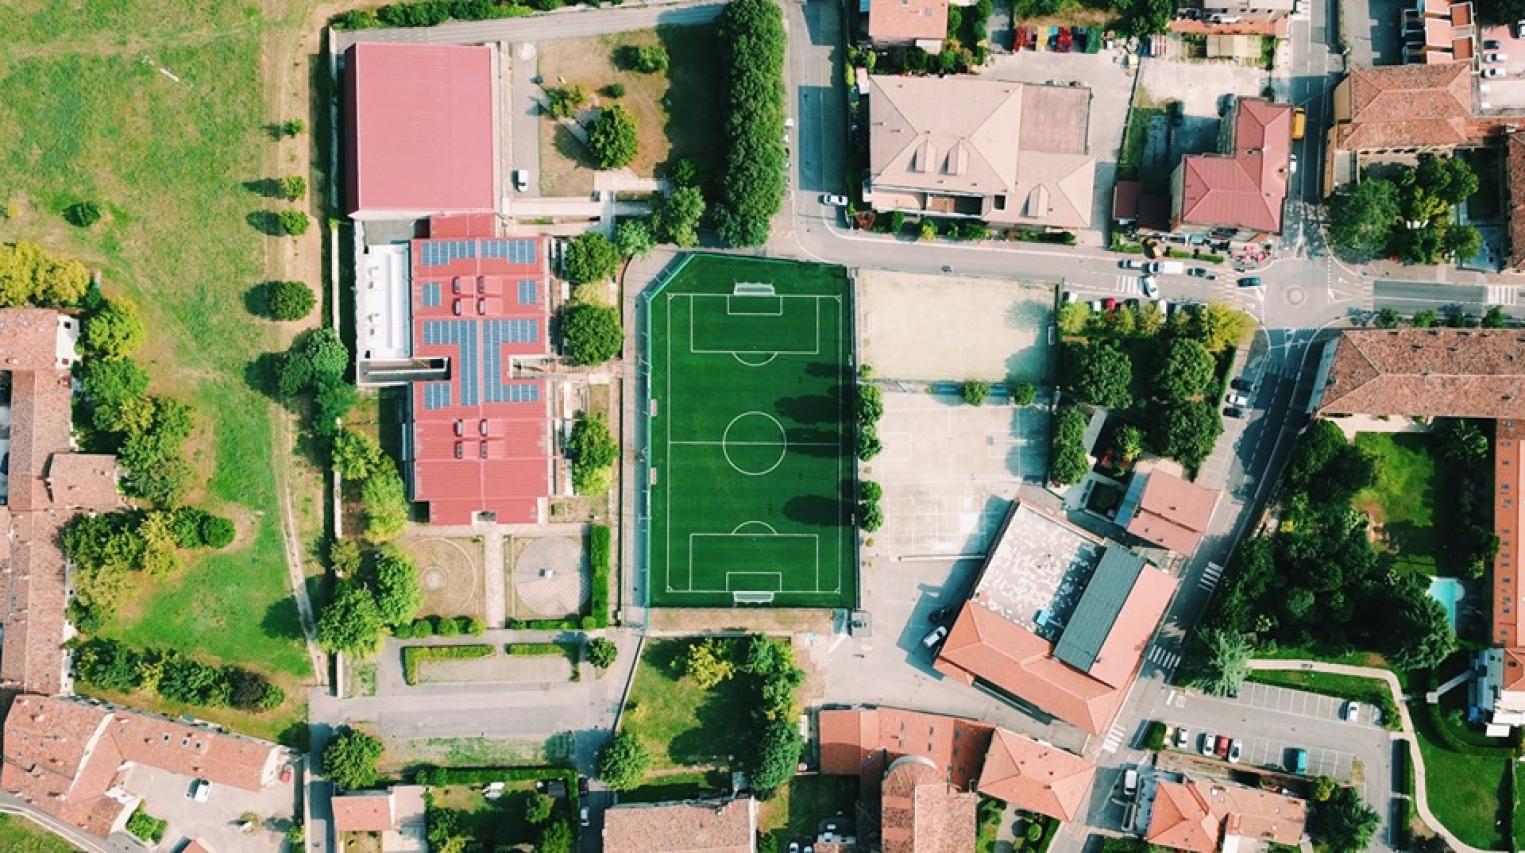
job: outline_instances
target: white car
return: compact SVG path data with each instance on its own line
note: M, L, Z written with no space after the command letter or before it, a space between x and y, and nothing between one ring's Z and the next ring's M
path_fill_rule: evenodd
M1133 768L1128 768L1125 772L1123 778L1123 791L1126 796L1132 797L1136 794L1138 789L1139 775L1137 770Z
M1289 174L1296 174L1298 166L1298 159L1296 153L1289 155Z
M528 171L525 169L515 169L513 173L513 182L515 190L521 193L528 191Z
M923 646L928 649L933 649L948 635L948 628L945 626L938 626L923 639Z
M1210 732L1204 732L1201 743L1201 751L1202 755L1212 757L1214 753L1216 742L1216 736Z
M1491 79L1503 77L1504 75L1503 69L1496 67L1484 67L1480 73L1482 77Z
M1227 756L1227 761L1231 763L1238 763L1242 755L1242 745L1240 741L1236 739L1231 742Z
M1249 399L1242 394L1230 392L1226 397L1224 401L1228 404L1240 408L1249 408L1251 404Z
M1190 734L1186 726L1178 726L1176 729L1174 744L1177 749L1185 750L1188 746Z
M1507 54L1499 52L1484 53L1484 59L1485 63L1493 64L1505 62L1508 58Z
M1150 298L1156 298L1160 292L1154 275L1145 275L1140 278L1140 282L1143 293Z
M211 783L207 780L198 778L194 780L188 793L188 797L199 803L205 803L209 797Z
M821 195L820 200L821 203L828 206L843 207L849 205L849 199L843 195L826 193Z
M1358 702L1350 701L1345 704L1342 713L1342 719L1347 722L1356 722L1358 718L1360 706Z

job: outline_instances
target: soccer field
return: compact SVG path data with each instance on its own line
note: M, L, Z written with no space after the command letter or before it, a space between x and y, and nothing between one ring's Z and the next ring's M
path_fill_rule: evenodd
M648 555L650 603L655 606L729 606L737 603L849 608L855 604L856 576L850 512L855 472L852 441L851 312L845 271L838 267L694 254L647 301L650 377L648 410L650 535Z

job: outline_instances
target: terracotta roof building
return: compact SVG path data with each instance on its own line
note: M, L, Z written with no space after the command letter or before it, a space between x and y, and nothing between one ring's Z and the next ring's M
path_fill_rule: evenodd
M1293 106L1259 99L1238 98L1232 120L1224 125L1232 131L1224 146L1225 153L1183 156L1172 178L1172 228L1178 230L1232 229L1248 235L1280 233L1289 180Z
M869 709L830 709L819 712L820 772L830 775L854 775L862 777L865 792L878 783L892 762L907 755L919 755L933 762L953 785L962 789L970 789L977 779L995 727L980 721L929 713L891 708Z
M1080 814L1094 777L1095 766L1081 757L1003 729L996 729L977 785L979 793L1002 800L1020 809L1039 813L1067 822L1075 820Z
M1498 546L1493 565L1492 642L1497 646L1479 654L1480 675L1471 685L1473 705L1489 711L1489 735L1507 736L1511 727L1525 725L1525 612L1522 608L1520 585L1522 581L1520 540L1525 515L1525 421L1511 418L1497 421L1494 443L1494 523Z
M620 804L609 809L604 813L603 850L625 853L755 853L757 832L757 800L746 798L722 802L700 801L648 804Z
M1525 331L1496 329L1412 328L1408 329L1347 331L1326 348L1316 377L1313 401L1316 412L1327 415L1349 414L1435 416L1486 418L1525 418Z
M869 78L870 190L866 198L877 212L900 211L982 219L995 225L1024 225L1063 228L1086 228L1091 222L1096 159L1086 152L1090 94L1087 88L1016 83L965 77L873 76Z
M977 794L955 788L928 759L920 756L905 756L892 763L883 781L881 799L881 853L966 853L975 847Z
M65 698L18 695L4 721L3 763L0 767L0 786L57 818L103 838L122 825L138 801L121 788L119 775L129 764L141 764L188 777L201 778L255 792L274 782L286 752L276 745L199 726L187 725L149 714Z
M868 38L875 46L916 46L933 53L940 51L947 33L949 0L870 0L868 6Z
M1240 786L1188 779L1185 783L1162 781L1158 783L1151 817L1145 838L1151 844L1198 853L1211 853L1219 849L1237 849L1241 840L1296 846L1302 837L1307 817L1307 807L1304 801L1278 794Z
M1506 213L1508 224L1508 266L1515 270L1525 269L1525 134L1516 132L1506 136L1506 186L1508 206Z
M1185 556L1194 554L1206 532L1220 493L1189 482L1159 467L1140 464L1136 468L1115 520L1131 534Z
M1454 62L1442 64L1399 65L1372 67L1354 66L1333 93L1334 122L1330 130L1331 148L1349 151L1412 150L1452 147L1471 143L1477 135L1472 125L1474 114L1473 80L1470 62Z
M346 173L346 211L355 219L407 219L439 214L495 211L501 194L497 103L498 55L490 46L358 42L345 51L342 101Z
M1118 544L1105 545L1080 529L1015 502L986 560L970 600L964 605L933 663L941 673L970 685L977 683L1018 703L1032 706L1088 732L1101 733L1111 724L1143 660L1144 653L1174 593L1177 581Z
M367 791L336 796L331 799L333 827L338 832L386 832L395 829L396 821L393 809L393 799L390 791Z

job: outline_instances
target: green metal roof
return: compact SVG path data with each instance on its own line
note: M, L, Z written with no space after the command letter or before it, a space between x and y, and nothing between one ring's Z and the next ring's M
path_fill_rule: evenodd
M1074 668L1088 672L1096 660L1124 604L1127 600L1145 564L1145 560L1122 546L1112 545L1106 549L1059 639L1054 652L1055 657Z

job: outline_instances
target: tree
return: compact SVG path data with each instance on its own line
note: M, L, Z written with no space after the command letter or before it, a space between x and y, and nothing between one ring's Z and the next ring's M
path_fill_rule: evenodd
M1091 316L1091 310L1088 302L1076 301L1063 303L1059 309L1057 316L1057 324L1061 334L1068 337L1074 337L1082 334Z
M1249 671L1248 662L1253 652L1253 648L1245 636L1236 632L1222 629L1207 629L1199 631L1199 638L1208 649L1208 658L1204 673L1196 685L1213 696L1236 696Z
M1128 36L1139 37L1163 33L1174 11L1174 4L1169 0L1119 0L1118 5L1120 16L1119 28Z
M613 98L621 98L625 95L626 91L624 84L619 82L613 82L603 87L602 92L606 97Z
M312 290L306 283L298 281L274 281L267 284L267 301L271 317L277 320L288 321L305 318L312 310L315 304L315 297Z
M655 246L656 240L646 219L627 219L620 222L615 229L614 244L620 255L629 258L640 258L646 256Z
M1060 410L1055 420L1051 449L1050 478L1053 482L1063 485L1079 482L1087 473L1089 466L1084 440L1087 418L1078 408L1067 406Z
M84 348L88 354L101 359L115 359L127 357L140 348L146 335L144 324L135 305L131 302L121 299L107 301L99 311L87 317L84 326Z
M524 802L524 820L533 825L538 825L546 822L551 817L555 801L550 797L541 793L531 792Z
M1144 436L1142 431L1131 423L1120 426L1114 436L1114 448L1123 461L1127 463L1131 462L1141 454L1144 448Z
M1499 305L1495 305L1489 307L1481 319L1481 326L1484 328L1507 328L1511 321L1509 316Z
M780 6L772 0L740 0L727 4L720 26L720 40L725 52L727 112L724 126L727 138L722 196L716 219L720 237L731 246L761 246L768 238L772 219L787 192L786 171L788 158L784 146L784 73L785 32Z
M1208 391L1214 380L1215 366L1213 357L1201 342L1188 338L1174 338L1167 343L1163 363L1153 379L1157 396L1167 401L1176 402L1198 400Z
M1398 629L1389 635L1396 641L1396 646L1389 658L1394 665L1405 670L1432 669L1457 649L1457 641L1444 606L1422 592L1409 596L1407 601L1397 608L1395 616Z
M28 304L49 307L58 307L78 304L90 292L90 272L80 261L52 256L35 243L23 240L10 244L0 244L0 307L13 307Z
M623 106L616 104L604 108L588 127L588 144L598 168L605 170L620 168L630 163L636 154L638 145L637 131L633 117Z
M734 673L735 667L728 650L711 638L707 638L690 644L684 660L684 675L694 680L701 689L709 690L730 679Z
M415 612L423 602L423 591L414 563L395 549L388 548L382 550L375 555L368 582L384 626L396 626L411 622Z
M1205 403L1179 402L1167 406L1155 426L1153 442L1159 452L1180 462L1189 469L1196 469L1209 456L1218 437L1222 432L1222 423L1214 400Z
M280 196L290 201L295 201L306 195L307 185L305 178L298 176L283 176L277 180L277 190Z
M1439 320L1439 313L1433 309L1422 309L1414 314L1411 320L1412 325L1417 328L1428 328L1436 326Z
M406 525L408 517L408 507L405 484L394 466L384 465L363 481L361 489L362 508L365 516L365 538L372 542L384 542L396 538Z
M95 408L114 410L128 400L141 398L146 392L149 384L149 374L134 360L126 356L115 359L90 359L81 366L81 386L83 395Z
M1317 803L1323 803L1328 801L1338 789L1338 785L1331 777L1320 775L1313 781L1312 800Z
M1438 198L1447 206L1460 205L1478 191L1479 178L1466 160L1460 156L1439 157L1432 153L1427 152L1420 155L1415 170L1415 185Z
M317 640L320 647L328 653L342 653L357 657L368 657L377 651L383 625L382 618L374 597L368 589L356 583L347 583L342 585L332 601L323 608L316 627Z
M573 304L562 310L561 325L566 342L567 358L575 365L595 365L604 363L617 356L623 347L624 335L618 312L614 307L585 304Z
M1457 418L1443 420L1437 431L1442 456L1450 461L1462 464L1471 464L1482 460L1488 455L1489 447L1488 437L1473 421Z
M764 792L775 790L789 781L797 770L803 743L796 726L792 721L781 719L768 722L757 741L755 753L750 764L750 781L754 788Z
M1013 403L1018 406L1025 406L1032 405L1037 400L1037 389L1034 384L1026 382L1016 384L1013 388Z
M1400 320L1400 315L1396 310L1390 307L1384 307L1378 311L1373 320L1374 324L1379 328L1391 329L1398 327Z
M1390 232L1399 221L1400 213L1397 186L1385 179L1369 179L1343 187L1331 198L1328 207L1328 234L1331 244L1343 254L1353 260L1364 261L1381 256L1388 246Z
M1070 376L1070 388L1080 401L1110 408L1124 407L1132 403L1129 389L1132 379L1132 362L1114 343L1104 341L1085 345L1076 345L1069 348Z
M932 220L923 218L918 225L918 239L923 242L929 242L934 240L938 233L937 226Z
M564 259L564 271L568 279L576 284L608 280L619 267L621 254L618 248L599 231L588 231L573 239L567 246Z
M856 405L856 413L857 421L861 424L872 424L878 421L883 415L884 411L882 389L877 386L868 384L861 384L857 386Z
M960 397L966 404L974 406L981 406L988 397L990 390L989 384L978 380L966 380L960 384L959 389Z
M324 328L306 332L295 341L282 360L277 374L277 391L283 397L292 397L304 392L317 390L333 383L340 383L350 361L350 353L334 328Z
M569 822L565 819L557 819L544 827L539 838L536 843L535 853L573 853L575 843L573 831Z
M365 480L388 463L378 442L368 434L343 429L334 437L332 452L332 464L342 479L354 481Z
M701 190L696 185L680 185L670 192L655 198L652 216L653 232L658 240L684 247L696 245L699 239L698 230L705 211L705 203Z
M291 236L300 236L306 233L310 225L310 219L306 213L295 209L283 209L276 214L276 220L280 233Z
M325 746L322 755L322 767L324 775L340 789L353 791L368 788L375 784L378 778L377 765L384 751L384 746L380 739L367 733L346 726L341 727L336 737Z
M1482 237L1480 231L1472 225L1453 224L1445 228L1442 240L1442 253L1459 263L1475 257L1482 248Z
M618 650L614 642L606 638L597 637L590 640L586 648L586 656L590 663L599 669L606 669L614 663L617 658Z
M86 200L73 203L64 208L63 215L65 221L74 226L82 228L89 228L101 219L102 213L100 205L94 201Z
M577 111L587 103L588 97L586 89L582 86L574 83L562 88L554 88L546 90L547 103L545 109L546 113L554 119L565 119L573 117Z
M1355 788L1339 787L1325 802L1317 803L1313 809L1311 830L1334 853L1351 853L1367 849L1381 821L1380 815L1363 801Z
M589 495L603 494L611 485L610 471L619 456L619 447L612 436L602 415L591 415L583 414L575 423L567 440L566 451L571 460L574 489L580 494Z
M616 735L599 753L597 764L597 776L612 789L618 791L629 790L639 786L650 763L650 755L635 736L627 731Z
M305 122L301 119L294 118L284 121L280 127L281 135L287 137L294 137L299 135L305 131Z
M1254 320L1246 313L1219 302L1209 302L1194 314L1193 331L1209 352L1216 353L1243 340L1254 326Z
M877 434L877 427L874 423L860 424L856 442L856 455L860 461L868 461L882 451L883 445Z

